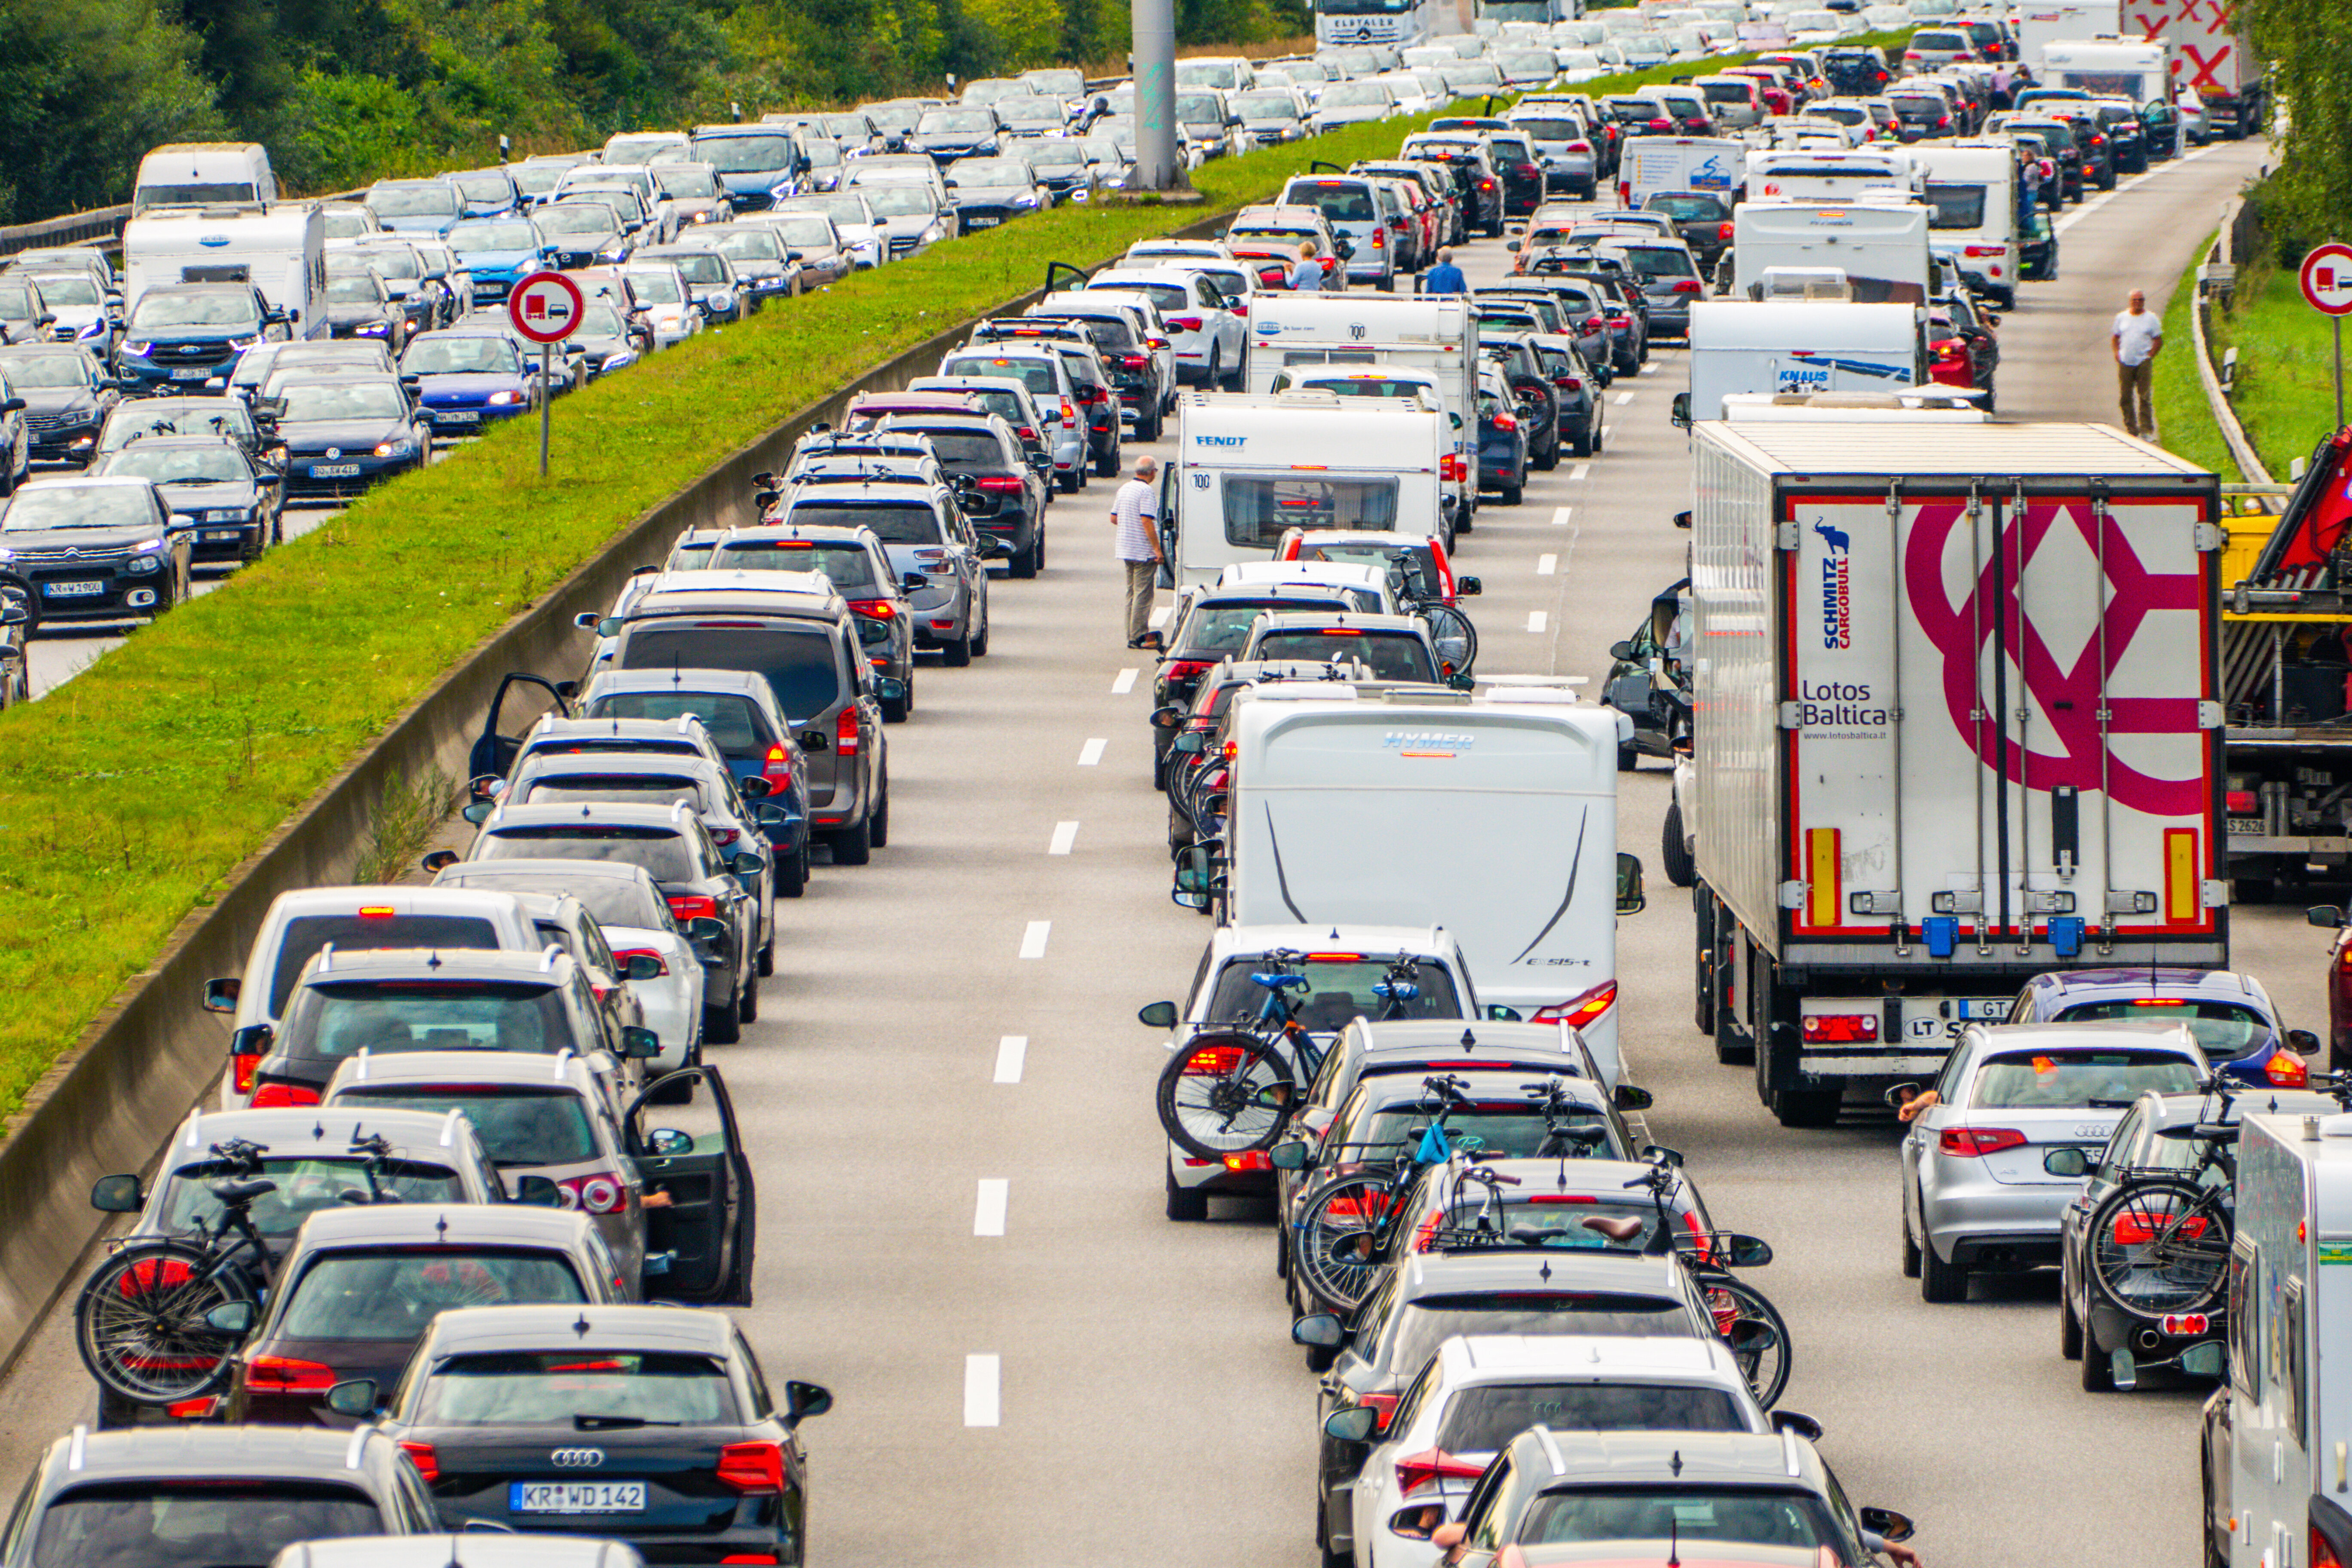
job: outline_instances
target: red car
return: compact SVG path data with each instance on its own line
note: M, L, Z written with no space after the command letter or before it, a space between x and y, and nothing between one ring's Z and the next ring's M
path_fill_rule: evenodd
M1971 302L1962 300L1940 303L1929 310L1929 380L1941 384L1981 389L1985 395L1979 405L1989 413L1995 407L1995 374L2000 356L1998 341L1987 318L1979 314Z

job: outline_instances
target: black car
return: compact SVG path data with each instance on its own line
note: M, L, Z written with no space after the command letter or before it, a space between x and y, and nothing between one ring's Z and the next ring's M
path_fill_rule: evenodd
M247 563L280 539L282 475L258 464L233 441L212 437L156 437L141 440L98 461L90 471L97 476L149 479L159 488L170 510L192 523L193 560L197 563Z
M1042 465L1026 451L1008 423L992 413L967 416L893 416L884 421L881 430L922 435L930 441L942 470L952 479L964 516L981 534L1002 542L1012 552L1008 563L1013 577L1033 578L1045 563L1046 551L1045 511L1050 498L1050 458Z
M1532 334L1493 331L1482 327L1479 338L1480 358L1501 371L1517 405L1531 467L1547 471L1557 468L1559 459L1559 391L1545 367Z
M1602 100L1599 106L1602 113L1620 128L1622 134L1628 139L1644 136L1665 136L1677 134L1674 119L1662 105L1650 99L1628 95L1612 95Z
M1690 712L1684 677L1674 645L1681 595L1689 586L1685 578L1654 596L1647 615L1628 637L1612 644L1609 651L1612 661L1599 701L1630 716L1633 721L1633 740L1619 744L1617 761L1620 772L1634 771L1642 755L1670 759L1675 740L1690 731Z
M2147 132L2140 110L2127 104L2101 101L2095 105L2100 132L2107 137L2114 149L2115 163L2120 173L2145 174L2151 161Z
M1531 215L1543 203L1547 189L1547 174L1529 140L1523 132L1507 135L1492 135L1487 138L1489 154L1503 183L1506 217Z
M1871 46L1826 49L1820 56L1822 72L1834 96L1844 98L1868 98L1880 93L1895 75L1882 50Z
M927 153L942 165L963 158L996 155L1004 142L1003 128L993 110L983 104L956 104L933 108L924 111L908 140L908 151Z
M1153 347L1148 329L1139 334L1136 309L1122 304L1085 302L1083 289L1054 294L1032 308L1024 321L1064 321L1079 329L1095 347L1100 361L1117 391L1123 409L1133 414L1135 438L1146 442L1160 440L1166 411L1172 403L1175 384L1172 379L1163 393L1154 363L1154 355L1168 350Z
M947 187L964 232L999 226L1011 219L1050 208L1054 204L1051 193L1044 187L1025 160L1016 156L963 158L950 164L944 171Z
M559 201L535 209L530 216L543 240L555 250L551 261L566 269L623 263L635 247L611 207L590 200Z
M566 356L577 358L583 381L593 380L632 364L651 352L652 333L640 316L625 315L612 303L593 300L581 311L573 335L566 343Z
M2047 212L2037 206L2019 229L2019 268L2021 277L2027 280L2045 281L2055 279L2059 274L2061 246L2054 226Z
M289 383L276 398L258 400L256 411L271 428L283 452L289 494L348 495L362 491L370 482L429 463L432 432L397 377L339 375Z
M96 453L99 432L109 412L121 400L121 392L94 353L79 345L47 344L0 349L0 379L4 377L11 395L24 401L23 417L28 432L31 460L87 465Z
M0 567L22 576L32 587L40 621L153 619L188 595L194 526L173 514L152 481L129 477L114 479L79 478L36 480L19 489L0 512Z
M1119 472L1122 426L1119 412L1123 401L1118 383L1083 324L1031 316L983 321L976 330L968 348L985 350L989 345L1034 342L1051 348L1060 358L1073 387L1072 399L1083 409L1087 424L1087 449L1093 459L1096 477L1111 478ZM1131 385L1136 377L1148 372L1129 371Z
M201 1563L257 1568L293 1542L352 1536L414 1535L436 1531L438 1514L416 1467L394 1439L372 1429L356 1433L283 1426L189 1426L149 1430L92 1433L79 1428L50 1444L24 1486L0 1562L6 1568L100 1561L123 1564Z
M458 1531L481 1521L495 1529L620 1537L656 1562L756 1562L796 1566L805 1560L808 1472L798 1426L831 1408L831 1394L814 1384L786 1381L772 1389L744 1336L723 1311L662 1306L492 1306L446 1311L435 1321L396 1390L388 1389L382 1428L410 1452L432 1455L430 1481L444 1528ZM346 1384L335 1397L352 1414L366 1414L377 1389Z
M1528 470L1528 436L1520 406L1508 397L1508 386L1502 382L1499 371L1482 377L1477 395L1479 429L1477 489L1500 492L1505 505L1517 505L1522 502Z
M2003 123L2003 132L2032 137L2057 169L2057 177L2042 184L2042 200L2051 211L2059 211L2068 200L2080 202L2084 195L2084 176L2083 153L2072 123L2055 119L2012 119Z
M393 296L380 275L372 268L362 268L331 276L326 288L327 315L331 337L368 339L384 342L397 356L413 329L408 314Z
M1886 95L1896 117L1896 133L1901 142L1907 143L1931 137L1945 137L1956 134L1953 106L1941 93L1925 89L1913 91L1895 91Z
M2118 174L2116 142L2102 127L2096 109L2088 103L2070 100L2047 100L2048 111L2072 125L2083 155L2084 178L2106 192L2116 188Z
M1727 198L1708 193L1678 192L1652 195L1643 203L1644 210L1664 213L1674 219L1675 230L1688 247L1701 272L1711 271L1723 251L1730 246L1733 236L1733 210Z
M1482 230L1489 238L1502 236L1505 221L1503 181L1482 143L1461 140L1415 137L1409 139L1401 156L1411 161L1442 163L1454 171L1464 237L1472 230Z

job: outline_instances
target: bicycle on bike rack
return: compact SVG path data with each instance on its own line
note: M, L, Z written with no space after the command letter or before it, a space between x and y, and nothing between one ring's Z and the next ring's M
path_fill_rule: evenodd
M2234 1228L2235 1146L2242 1129L2228 1118L2239 1085L2218 1072L2206 1087L2211 1100L2195 1122L2157 1129L2158 1137L2200 1145L2193 1163L2124 1168L2112 1175L2119 1185L2095 1208L2088 1223L2086 1258L2091 1281L2100 1294L2127 1315L2149 1321L2210 1312L2225 1290ZM2046 1168L2059 1152L2044 1156Z
M1468 1103L1462 1092L1465 1080L1450 1075L1424 1079L1419 1111L1428 1117L1427 1126L1408 1142L1333 1146L1328 1152L1338 1161L1349 1163L1352 1149L1361 1164L1324 1183L1302 1200L1292 1230L1292 1270L1306 1292L1328 1310L1343 1314L1352 1311L1370 1292L1380 1270L1392 1254L1403 1215L1402 1201L1421 1169L1447 1163L1458 1152L1474 1154L1485 1146L1476 1136L1452 1137L1446 1122L1455 1110Z
M1470 674L1475 666L1478 647L1475 626L1468 616L1444 602L1443 596L1427 584L1420 561L1410 552L1401 550L1391 556L1392 583L1402 612L1421 617L1429 626L1432 643L1449 676Z
M1654 1255L1674 1253L1691 1275L1713 1317L1718 1335L1726 1342L1761 1406L1769 1409L1785 1390L1793 1360L1790 1338L1782 1316L1764 1294L1733 1275L1733 1268L1760 1267L1771 1261L1771 1248L1758 1237L1729 1232L1694 1233L1676 1226L1671 1201L1683 1183L1679 1157L1652 1144L1645 1160L1648 1170L1624 1185L1648 1190L1658 1217L1643 1250Z

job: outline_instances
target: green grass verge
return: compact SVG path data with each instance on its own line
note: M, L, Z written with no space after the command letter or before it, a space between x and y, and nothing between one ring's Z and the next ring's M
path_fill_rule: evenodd
M2162 445L2168 449L2220 475L2225 482L2242 482L2242 478L2209 406L2195 363L2196 351L2192 319L2197 286L2193 268L2180 279L2161 315L2165 351L2157 357L2151 392ZM2197 252L2200 258L2209 251L2215 237L2209 235Z
M2231 307L2214 313L2211 338L2216 359L2232 346L2240 352L2231 403L2255 447L2276 481L2286 482L2295 459L2307 458L2319 440L2336 428L2335 339L2330 321L2303 301L2294 269L2281 268L2268 255L2241 266Z
M555 408L551 478L536 476L536 428L518 420L429 470L383 485L328 524L273 552L215 592L181 606L40 701L0 714L0 1114L7 1114L122 984L146 966L182 918L218 896L225 878L455 662L641 514L728 453L857 374L956 322L1040 284L1048 260L1092 263L1208 213L1270 196L1310 163L1389 155L1415 124L1391 121L1210 164L1193 175L1207 205L1119 205L1056 210L973 239L955 242L698 339L564 399ZM1675 67L1589 85L1597 93L1691 72Z

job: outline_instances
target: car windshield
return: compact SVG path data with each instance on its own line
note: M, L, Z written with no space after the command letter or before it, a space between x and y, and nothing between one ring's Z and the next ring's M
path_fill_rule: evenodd
M784 260L784 245L777 235L765 226L747 227L724 228L698 236L701 240L733 260Z
M377 1055L427 1050L487 1050L543 1054L575 1046L561 990L549 984L521 982L416 980L326 980L296 990L273 1048L288 1058L341 1059L362 1049Z
M1151 298L1160 310L1172 312L1191 309L1194 303L1188 289L1179 284L1140 280L1129 280L1108 278L1093 279L1087 288L1112 289L1144 294Z
M252 296L237 293L178 293L152 289L142 297L131 311L128 325L133 330L152 332L176 327L228 327L252 333L259 331L259 316Z
M1370 956L1308 958L1294 967L1311 982L1299 1005L1300 1020L1312 1031L1338 1031L1358 1015L1379 1017L1390 1004L1373 989L1386 981L1392 957ZM1221 1023L1255 1018L1266 994L1249 976L1264 968L1262 960L1241 959L1228 963L1219 974L1208 1005L1208 1017ZM1460 1001L1448 969L1443 963L1419 959L1412 963L1412 980L1420 994L1402 1004L1397 1016L1412 1019L1446 1019L1463 1016Z
M1504 1449L1521 1433L1537 1425L1582 1431L1692 1431L1738 1433L1751 1430L1738 1400L1723 1389L1674 1384L1608 1384L1581 1381L1479 1385L1462 1389L1447 1403L1438 1428L1437 1447L1449 1454L1486 1453Z
M282 1339L413 1342L440 1312L452 1308L485 1305L584 1302L587 1297L568 1258L547 1251L444 1245L427 1249L331 1251L316 1256L292 1284L275 1327ZM239 1563L250 1558L207 1559Z
M709 166L698 163L654 165L652 173L656 184L664 194L675 198L715 199L719 194L715 174Z
M1242 649L1256 619L1271 611L1321 608L1345 609L1351 606L1336 595L1325 604L1265 597L1195 605L1168 645L1172 649L1182 650L1187 658L1201 654L1236 654Z
M337 1106L358 1100L371 1106L441 1114L462 1110L477 1130L493 1163L502 1167L572 1163L596 1158L600 1152L586 1104L577 1092L564 1086L475 1085L444 1086L413 1085L362 1086L337 1092Z
M2095 1105L2127 1105L2145 1091L2181 1092L2193 1089L2203 1076L2199 1067L2177 1054L2145 1050L2065 1048L2053 1045L2040 1051L2022 1049L2004 1052L1988 1058L1978 1071L1969 1101L1975 1108L2011 1110L2081 1108Z
M160 523L144 487L123 485L62 485L33 486L20 490L0 513L0 531L85 528L143 528Z
M669 722L690 713L701 720L722 755L731 759L761 759L777 741L772 725L750 698L725 692L700 692L671 689L659 691L607 693L595 699L583 716L650 720Z
M821 544L805 541L754 540L727 545L712 551L708 563L711 569L821 571L845 596L862 597L878 587L871 556L864 546L850 544Z
M0 353L0 375L16 388L64 389L89 386L89 374L85 362L76 353L35 353L13 354Z
M1637 278L1645 280L1660 279L1695 279L1698 275L1688 250L1676 247L1636 246L1613 247L1612 253L1624 258L1629 268Z
M1822 1498L1809 1492L1715 1488L1685 1480L1671 1487L1587 1486L1545 1493L1533 1500L1516 1537L1520 1543L1629 1543L1614 1555L1633 1556L1632 1542L1655 1543L1662 1552L1670 1542L1684 1550L1696 1542L1794 1548L1811 1552L1829 1552L1832 1562L1847 1565L1869 1561L1855 1540L1834 1523ZM1710 1561L1727 1561L1729 1555L1698 1549Z
M361 1155L263 1159L259 1176L276 1184L276 1190L254 1200L248 1212L255 1226L267 1237L290 1236L310 1214L349 1206L348 1192L372 1203L467 1203L471 1198L460 1175L444 1164L392 1159L372 1175ZM165 1227L175 1232L217 1220L223 1206L210 1190L211 1183L228 1178L242 1179L247 1173L213 1160L181 1166L173 1172L165 1191L162 1216Z
M60 305L95 307L100 303L101 296L94 281L85 275L43 277L36 281L44 300L52 307Z
M1382 1362L1396 1369L1424 1367L1444 1340L1457 1335L1584 1334L1613 1337L1695 1338L1691 1313L1676 1300L1633 1293L1526 1289L1441 1294L1403 1303L1393 1315Z
M718 1359L693 1354L622 1352L595 1349L454 1356L436 1366L423 1381L416 1407L407 1419L429 1426L452 1426L561 1424L568 1429L593 1430L599 1422L673 1426L740 1425L742 1419L726 1368Z
M1374 222L1379 216L1370 187L1361 182L1324 180L1317 181L1293 180L1282 195L1282 205L1312 206L1332 224L1366 224Z
M630 627L618 659L622 668L690 668L742 670L763 674L787 720L795 725L806 723L834 706L842 694L834 643L824 626L803 622L760 622L718 629L656 621Z
M280 422L367 420L395 420L408 417L408 405L398 384L373 383L352 384L297 384L285 387L280 395L285 405Z
M1058 100L1040 96L1030 95L1005 98L998 100L994 106L1000 119L1010 124L1059 125L1065 118L1062 105Z
M527 195L543 195L554 190L567 168L560 163L528 163L514 167L509 171L520 190Z
M1238 545L1267 549L1278 543L1284 531L1290 527L1329 530L1391 531L1397 526L1400 486L1396 479L1332 479L1287 474L1257 476L1227 473L1220 488L1227 542Z
M908 184L891 183L878 185L861 184L867 205L879 216L908 216L931 214L935 209L935 199L927 186Z
M1511 123L1538 142L1570 142L1582 139L1584 132L1579 121L1568 119L1538 119L1516 117Z
M251 479L252 472L241 450L225 442L213 446L157 447L142 442L107 459L105 475L150 479L159 483L243 483Z
M953 135L984 134L995 128L995 118L992 110L985 109L942 109L925 112L917 125L917 132L923 134L942 133Z
M626 276L640 302L650 304L681 305L688 302L685 289L679 278L674 271L632 271Z
M453 216L460 210L460 198L456 189L446 184L434 183L415 185L380 186L369 191L363 200L380 216Z
M516 374L520 372L515 347L508 339L486 336L425 337L411 344L402 356L401 368L404 373L424 374Z
M794 505L785 521L795 526L863 527L872 531L885 543L913 544L940 544L942 541L941 524L936 512L927 505L909 503L830 503L811 501Z
M1425 645L1417 637L1402 632L1320 626L1312 628L1268 630L1247 652L1254 659L1325 662L1337 658L1355 659L1370 667L1378 679L1410 682L1435 682L1439 677Z
M542 208L535 215L534 221L540 228L555 235L582 236L610 232L617 226L617 221L610 207L584 203L563 203Z
M658 882L689 882L701 873L692 844L683 835L666 826L567 822L502 826L484 836L477 846L476 859L559 858L638 865ZM685 663L708 668L708 659L688 659Z
M1718 220L1726 216L1723 204L1715 198L1702 195L1664 195L1650 196L1645 205L1645 210L1661 213L1677 221Z
M709 164L720 174L753 174L787 170L795 159L795 146L791 137L782 134L709 137L696 141L691 146L695 160Z
M2056 1016L2057 1022L2113 1021L2153 1025L2186 1025L2200 1047L2214 1060L2242 1057L2270 1040L2275 1034L2269 1020L2252 1008L2236 1003L2180 998L2130 998L2090 1003L2070 1007Z
M197 1563L222 1568L263 1568L286 1546L303 1541L375 1534L394 1527L366 1493L354 1487L274 1479L259 1482L207 1477L191 1481L156 1479L73 1488L38 1510L38 1533L26 1561L35 1568L185 1568Z
M536 247L539 239L530 222L500 222L458 226L449 236L449 244L460 256L489 252L530 250Z

